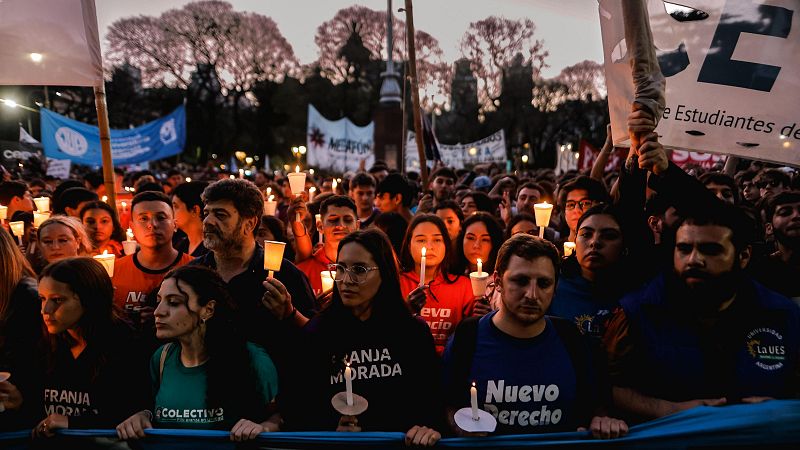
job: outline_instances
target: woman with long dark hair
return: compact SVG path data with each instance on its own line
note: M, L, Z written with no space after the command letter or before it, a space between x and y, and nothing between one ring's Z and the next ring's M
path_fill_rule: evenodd
M126 237L124 231L121 226L116 210L106 203L99 201L94 201L85 205L80 211L80 218L92 243L92 254L95 255L101 254L105 251L120 258L124 255L123 248L121 243Z
M171 428L222 429L231 431L231 439L237 441L253 439L264 431L277 431L278 423L269 420L274 410L273 400L277 394L277 371L264 349L247 341L234 328L231 304L224 282L216 272L198 265L187 265L173 270L167 274L158 291L158 305L155 311L156 337L168 341L151 356L150 376L155 394L153 409L145 409L135 414L116 427L120 439L133 439L145 436L143 429L155 426Z
M481 260L482 272L493 274L498 250L504 241L504 230L498 221L491 215L485 212L476 212L464 221L457 240L456 253L456 260L454 272L462 274L468 277L471 272L476 272L478 260ZM473 315L481 316L499 307L500 297L493 282L487 284L484 293L475 301Z
M307 324L303 330L304 351L293 371L282 407L288 428L297 430L380 431L407 431L406 443L432 446L441 436L436 430L444 416L438 393L440 382L439 364L428 327L411 314L401 294L396 261L390 242L383 232L373 229L350 233L339 243L337 263L330 267L335 283L331 304ZM353 393L368 399L368 409L357 417L339 414L331 405L332 396L345 390L345 373L351 373Z
M400 259L402 271L400 282L402 294L407 300L412 310L427 322L433 335L438 354L442 354L448 338L462 319L473 314L474 298L469 279L452 271L453 252L445 224L438 216L431 214L419 214L414 216L407 230L401 251ZM420 281L423 247L425 251L425 279Z
M149 389L146 379L146 356L133 337L130 326L119 319L112 302L113 286L103 266L91 258L78 257L62 259L49 265L40 274L38 287L42 318L47 332L40 352L43 357L43 373L34 390L24 395L24 401L40 406L39 417L45 416L34 429L34 437L51 437L56 429L71 428L106 428L114 425L141 407Z

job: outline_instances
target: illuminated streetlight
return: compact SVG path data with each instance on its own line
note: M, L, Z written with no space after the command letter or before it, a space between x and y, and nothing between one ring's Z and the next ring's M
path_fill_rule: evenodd
M30 53L30 57L31 59L34 63L38 63L42 61L43 57L43 55L39 53Z
M522 155L522 157L521 158L523 163L527 164L529 157L528 159L528 155Z
M253 158L248 156L248 157L245 158L245 162L249 165L253 163L254 159Z
M298 148L299 152L301 155L305 155L307 150L305 146L299 146Z

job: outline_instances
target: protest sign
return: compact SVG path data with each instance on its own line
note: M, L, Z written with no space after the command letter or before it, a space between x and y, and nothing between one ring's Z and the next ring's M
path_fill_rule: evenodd
M61 179L68 179L70 174L71 164L71 160L65 159L61 160L47 157L47 175L50 176Z
M164 158L183 152L186 137L185 106L179 106L169 115L136 128L123 130L111 130L111 143L113 159L116 164L120 165L140 163ZM41 118L42 142L46 156L57 159L69 159L76 163L93 166L102 166L100 141L98 127L82 123L43 108L40 110Z
M506 160L506 144L503 130L499 130L486 138L466 144L447 145L436 142L442 161L446 166L458 169L482 163L493 163L504 164ZM406 171L419 171L420 167L416 146L415 136L414 132L409 132L406 141L405 159Z
M338 172L357 171L362 160L366 160L364 166L368 168L373 165L375 159L373 138L374 132L374 122L370 122L367 126L359 127L346 118L333 121L325 118L309 103L308 112L307 143L307 160L309 165Z
M686 0L679 5L658 0L648 0L648 10L661 70L666 79L666 107L657 129L663 144L669 148L690 151L697 150L796 165L800 165L800 118L796 104L800 87L800 21L792 19L798 8L797 0L778 0L770 2L710 0ZM600 0L599 8L604 50L606 79L615 145L629 146L626 119L631 110L633 89L619 0Z
M578 166L578 170L582 172L591 170L598 156L600 151L585 140L581 140L578 151L579 155ZM618 171L629 151L628 148L619 147L615 147L613 152L611 152L604 168L604 173L608 173Z

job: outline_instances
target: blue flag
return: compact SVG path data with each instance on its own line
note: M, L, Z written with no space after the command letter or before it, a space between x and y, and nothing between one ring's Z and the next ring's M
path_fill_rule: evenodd
M169 115L136 128L110 131L112 154L115 165L136 164L161 159L183 152L186 136L185 106L179 106ZM102 166L102 157L98 127L73 120L43 108L40 110L42 143L46 157L58 159L69 159L75 163L93 166Z

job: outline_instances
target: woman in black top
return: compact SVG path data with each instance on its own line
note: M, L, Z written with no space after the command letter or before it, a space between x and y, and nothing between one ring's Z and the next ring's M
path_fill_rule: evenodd
M433 445L441 436L435 429L443 417L443 408L439 400L440 370L430 331L425 323L412 316L401 295L396 259L386 235L377 229L350 233L339 243L337 264L332 266L332 276L337 281L330 306L309 322L303 330L305 349L301 363L297 365L281 403L287 427L291 429L354 431L407 431L406 443L418 445ZM332 407L331 400L334 395L345 390L344 372L346 363L351 367L353 392L366 398L369 403L368 409L359 416L343 416Z

